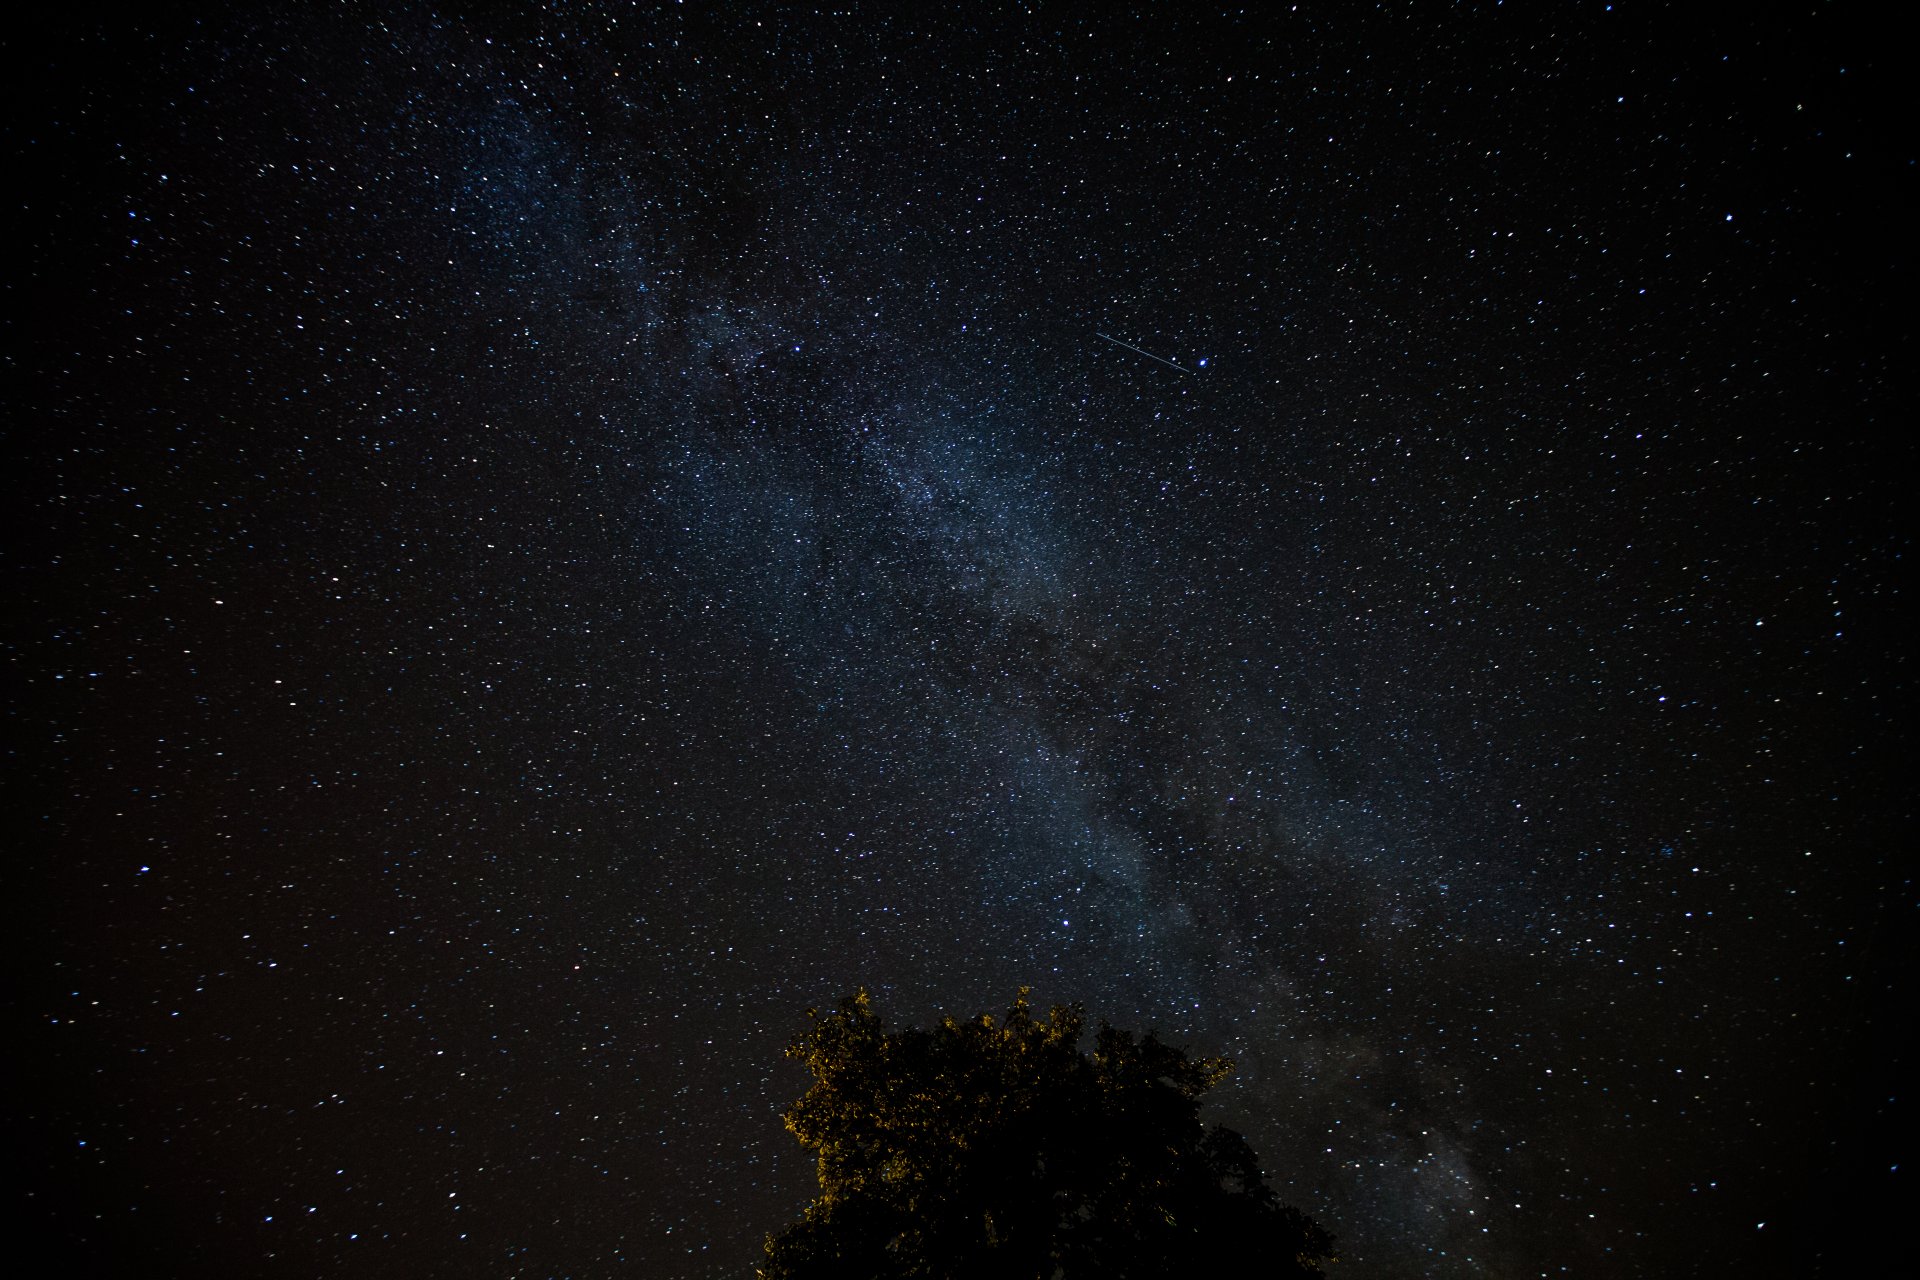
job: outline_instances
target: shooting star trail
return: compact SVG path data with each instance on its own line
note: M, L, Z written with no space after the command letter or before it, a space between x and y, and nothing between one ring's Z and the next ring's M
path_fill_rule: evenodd
M1155 355L1129 343L1102 332L1096 331L1096 336L1181 372L1192 374L1191 370L1174 362Z

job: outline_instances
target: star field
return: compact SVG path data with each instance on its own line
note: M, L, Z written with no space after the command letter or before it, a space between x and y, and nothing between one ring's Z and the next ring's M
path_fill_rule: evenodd
M1017 988L1237 1060L1207 1114L1247 1134L1277 1192L1337 1233L1347 1277L1839 1274L1904 1190L1899 1038L1911 945L1904 631L1914 152L1886 33L1826 6L1787 20L1638 5L1157 8L508 5L476 14L348 3L120 23L77 15L9 48L16 231L8 276L8 788L27 946L12 1022L28 1079L9 1116L28 1230L89 1276L744 1276L814 1185L777 1112L805 1083L780 1052L808 1009L863 986L899 1021L1003 1007Z

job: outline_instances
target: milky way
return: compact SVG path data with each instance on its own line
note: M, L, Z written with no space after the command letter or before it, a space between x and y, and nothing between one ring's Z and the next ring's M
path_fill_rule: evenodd
M8 53L26 103L7 131L27 226L10 272L9 771L31 959L14 1009L31 1088L14 1107L30 1228L87 1275L742 1277L810 1194L813 1172L777 1117L805 1081L780 1052L808 1009L865 985L894 1020L1003 1007L1018 989L1237 1060L1208 1115L1247 1134L1277 1191L1338 1234L1348 1277L1817 1273L1842 1266L1901 1185L1894 1059L1914 906L1894 770L1910 691L1898 627L1910 392L1912 155L1881 34L1830 16L1698 26L1626 6L1076 12L552 7L460 17L419 8L287 6L137 27L75 21Z

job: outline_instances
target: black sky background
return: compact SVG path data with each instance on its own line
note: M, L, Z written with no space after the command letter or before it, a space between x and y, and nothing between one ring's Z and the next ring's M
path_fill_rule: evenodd
M805 1083L780 1051L809 1008L865 984L901 1020L1003 1007L1017 988L1238 1060L1208 1114L1247 1133L1278 1191L1341 1236L1347 1276L1839 1274L1907 1194L1897 1034L1910 1019L1906 644L1898 621L1910 476L1913 139L1891 38L1851 5L1793 16L1590 4L1125 10L278 6L124 23L87 15L7 36L17 229L7 270L8 798L26 963L11 1007L27 1081L8 1114L28 1231L92 1275L743 1276L813 1183L776 1113Z

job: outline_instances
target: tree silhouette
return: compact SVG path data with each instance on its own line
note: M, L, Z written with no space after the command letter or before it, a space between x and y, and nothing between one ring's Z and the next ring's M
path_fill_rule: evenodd
M863 990L812 1022L787 1051L815 1077L811 1088L783 1114L786 1126L818 1159L819 1195L798 1221L767 1241L764 1280L905 1280L1058 1280L1238 1276L1267 1280L1317 1276L1332 1247L1331 1236L1296 1210L1278 1204L1244 1138L1198 1120L1199 1097L1232 1069L1225 1058L1196 1059L1148 1034L1143 1039L1102 1024L1090 1054L1077 1047L1085 1018L1077 1005L1034 1019L1024 987L1007 1015L887 1032Z

